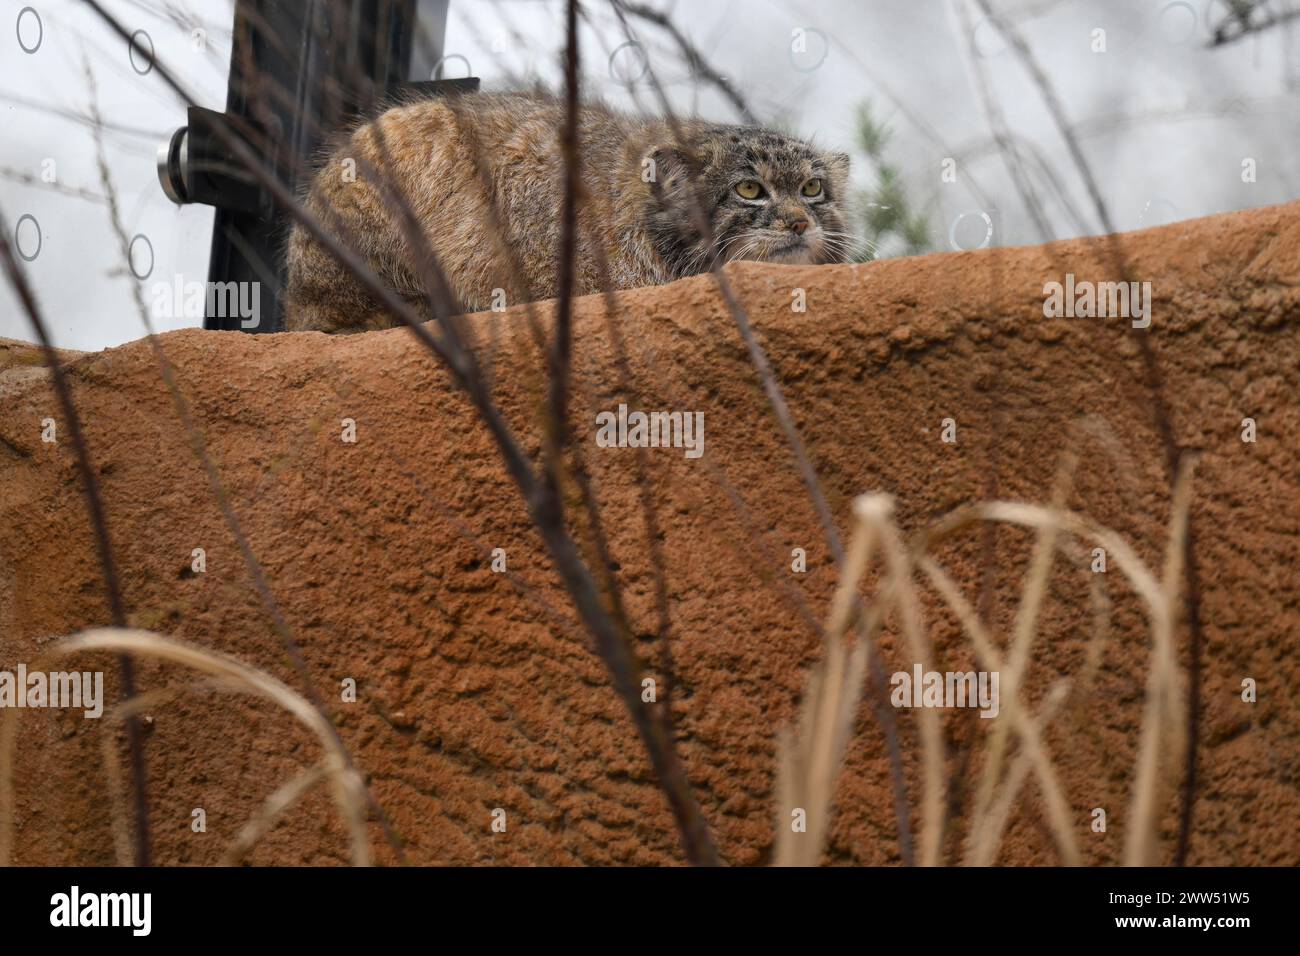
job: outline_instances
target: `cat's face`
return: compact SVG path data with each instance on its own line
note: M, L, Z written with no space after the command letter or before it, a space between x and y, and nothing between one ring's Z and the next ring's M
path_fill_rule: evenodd
M662 146L646 154L654 162L647 219L652 241L675 275L687 275L706 270L719 261L747 260L811 264L849 261L851 238L846 230L844 204L849 162L847 154L822 152L804 142L773 131L752 127L704 126L688 131L687 146ZM700 229L699 212L708 217L709 230ZM692 184L698 202L692 202Z

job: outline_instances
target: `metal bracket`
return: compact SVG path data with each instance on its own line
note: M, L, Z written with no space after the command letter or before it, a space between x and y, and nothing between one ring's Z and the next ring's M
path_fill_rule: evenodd
M158 150L158 171L163 190L177 204L196 203L249 214L267 220L273 214L273 202L225 145L215 129L220 124L236 134L257 152L273 142L260 128L251 135L247 132L241 133L225 114L199 107L190 107L187 114L188 124L176 131ZM276 169L273 156L268 167L272 172Z
M209 284L248 284L262 306L252 327L243 316L207 314L204 328L273 332L283 329L284 247L291 220L243 170L215 131L224 127L235 132L292 193L301 193L309 184L313 161L327 134L376 111L389 101L413 91L420 95L456 94L476 90L477 77L410 83L416 32L432 34L424 52L440 62L448 0L236 0L226 112L195 108L188 110L187 126L174 132L157 152L158 175L164 193L177 204L200 203L216 207L208 276ZM221 296L208 296L209 303L221 303ZM424 62L416 72L428 76ZM278 96L264 95L273 86Z

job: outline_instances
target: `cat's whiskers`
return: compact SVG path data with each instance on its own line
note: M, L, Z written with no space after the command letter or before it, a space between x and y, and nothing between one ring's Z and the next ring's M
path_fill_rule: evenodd
M865 237L848 232L824 230L823 235L826 244L832 252L843 255L846 259L851 258L863 252L870 251L874 256L878 251L878 245Z
M731 261L738 256L727 257L728 249L738 243L747 243L753 240L753 234L749 232L740 232L724 241L718 249L717 255L725 261Z

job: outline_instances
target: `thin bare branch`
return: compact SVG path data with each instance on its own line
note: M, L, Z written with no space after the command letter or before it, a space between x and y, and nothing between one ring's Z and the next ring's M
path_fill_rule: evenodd
M12 250L9 240L10 230L4 215L0 211L0 255L9 279L37 335L74 447L109 603L111 620L115 627L126 627L126 613L113 549L96 473L66 377L30 285ZM135 818L135 861L137 866L150 866L151 852L147 792L147 780L142 738L138 722L132 717L125 724L132 771ZM134 666L124 654L118 658L122 698L128 699L135 695Z
M1257 35L1275 27L1300 18L1300 10L1288 10L1277 13L1269 13L1263 20L1251 20L1251 14L1261 5L1253 4L1243 13L1237 13L1227 16L1214 28L1211 41L1206 45L1210 48L1217 48L1234 43L1248 36Z
M1185 770L1182 784L1179 835L1174 865L1185 866L1189 850L1196 797L1200 732L1200 694L1203 629L1201 619L1201 595L1194 526L1189 515L1183 538L1183 571L1185 578L1185 610L1189 633L1190 683L1187 697ZM1118 273L1126 281L1132 281L1131 272L1105 203L1078 140L1052 84L1023 37L1013 24L995 12L989 0L975 0L988 19L1014 50L1036 85L1087 189L1105 233L1107 246ZM1153 418L1162 443L1171 491L1178 479L1183 452L1177 440L1163 382L1163 376L1146 329L1135 332L1152 400Z
M975 31L968 7L968 0L952 0L967 41L967 63L976 80L975 84L987 120L1010 179L1032 220L1042 242L1051 242L1055 237L1040 198L1035 190L1013 141L1012 136L999 102L993 95L983 60L977 49Z
M757 120L744 98L730 81L710 65L702 53L681 30L670 16L643 3L620 0L619 4L626 13L653 24L668 33L678 48L682 58L694 76L698 77L714 87L727 99L746 124L758 124Z
M340 812L349 829L353 865L369 866L369 845L366 839L360 774L350 766L318 709L278 680L231 657L185 644L149 631L114 627L87 630L63 639L44 652L32 668L39 669L55 659L87 651L107 651L144 656L193 668L220 680L233 682L253 693L280 705L316 736L324 753L323 765L331 781ZM16 744L17 710L7 709L0 716L0 865L7 865L12 861L14 800L11 772ZM127 720L135 715L128 709Z
M579 89L579 52L577 34L578 0L569 0L566 4L566 39L564 59L565 88L563 125L559 140L564 173L562 195L560 241L557 253L557 287L556 322L551 360L550 423L549 431L550 467L548 475L557 504L563 501L560 491L561 458L567 435L567 410L572 341L572 316L577 234L577 210L580 186L579 121L580 98Z
M617 623L601 603L597 587L564 523L556 500L537 477L502 414L493 401L472 354L464 346L450 306L451 295L430 295L443 336L436 339L423 324L424 319L385 284L352 249L338 239L296 200L283 184L270 174L249 147L223 124L215 124L214 133L256 182L349 272L378 303L412 332L417 340L443 361L466 392L501 453L508 474L516 484L582 619L593 635L598 654L606 664L619 697L628 707L677 822L688 860L701 863L716 863L717 854L672 742L640 702L639 668ZM397 201L398 220L418 263L429 267L420 271L432 290L450 290L445 277L408 205ZM104 22L129 43L130 33L96 0L84 0ZM160 62L154 68L165 84L190 105L195 100ZM381 178L380 184L387 195L387 185Z

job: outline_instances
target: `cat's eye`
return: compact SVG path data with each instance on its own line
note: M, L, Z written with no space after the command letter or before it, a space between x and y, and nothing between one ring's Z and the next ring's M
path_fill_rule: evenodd
M807 181L803 186L801 191L803 196L809 198L814 198L820 196L823 191L822 179L814 178Z
M759 198L764 194L764 190L761 184L757 181L751 179L742 181L736 185L735 190L740 197L749 200L754 200Z

